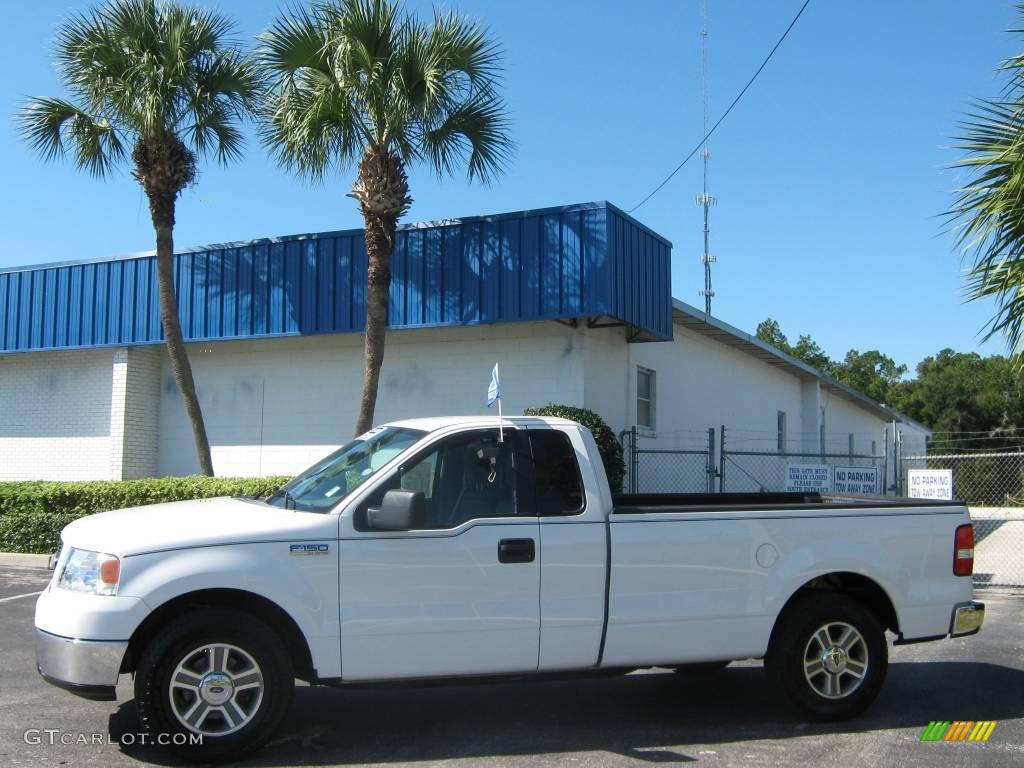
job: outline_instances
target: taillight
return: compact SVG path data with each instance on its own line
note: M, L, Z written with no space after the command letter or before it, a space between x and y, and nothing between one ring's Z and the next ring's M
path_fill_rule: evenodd
M955 534L953 571L955 576L971 576L973 572L974 554L974 536L973 525L967 524L957 527Z

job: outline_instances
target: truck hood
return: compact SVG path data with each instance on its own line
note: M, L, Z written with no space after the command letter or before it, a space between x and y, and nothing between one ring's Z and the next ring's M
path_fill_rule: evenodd
M104 552L121 557L157 551L226 544L312 539L337 538L338 517L331 515L286 510L243 499L221 497L217 498L173 502L123 509L91 515L72 522L64 528L61 538L64 544L78 548Z

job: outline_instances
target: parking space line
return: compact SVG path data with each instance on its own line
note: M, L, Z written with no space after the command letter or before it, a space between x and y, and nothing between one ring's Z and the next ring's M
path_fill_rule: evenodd
M0 599L0 603L6 602L28 597L36 596L42 593L43 590L39 590L39 591L6 597Z

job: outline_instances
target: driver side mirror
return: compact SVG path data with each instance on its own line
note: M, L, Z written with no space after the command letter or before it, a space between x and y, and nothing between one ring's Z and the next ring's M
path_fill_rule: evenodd
M425 519L425 501L423 492L400 489L394 489L387 492L384 496L380 507L372 507L367 509L367 520L369 528L374 530L395 531L405 531L423 527Z

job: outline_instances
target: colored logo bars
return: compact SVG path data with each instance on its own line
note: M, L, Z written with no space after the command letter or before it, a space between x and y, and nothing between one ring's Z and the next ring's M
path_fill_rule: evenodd
M921 737L921 742L949 741L954 742L971 741L983 742L989 739L997 723L996 721L931 721L925 729Z

